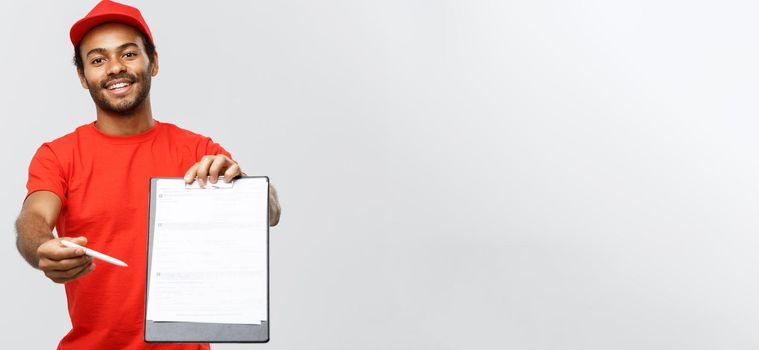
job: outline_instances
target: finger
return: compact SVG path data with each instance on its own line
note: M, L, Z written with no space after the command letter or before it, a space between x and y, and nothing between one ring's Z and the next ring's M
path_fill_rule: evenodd
M94 269L94 263L90 263L73 269L71 269L64 271L46 271L45 275L58 283L63 283L67 282L84 274Z
M93 270L94 270L94 264L91 264L76 271L72 271L69 273L54 272L46 273L46 276L52 280L57 283L66 283L76 279L87 274Z
M75 268L67 270L53 270L45 271L45 273L49 278L58 279L69 279L79 273L83 269L88 268L91 264L80 266Z
M44 270L53 271L65 271L85 265L92 261L92 257L86 256L87 255L76 258L66 259L56 261L52 260L44 264Z
M84 250L81 248L72 248L64 246L59 242L55 242L51 244L42 244L38 250L38 255L41 260L46 258L51 260L58 261L65 259L74 258L79 257L84 255Z
M184 181L185 179L186 184L190 184L195 181L194 180L196 176L199 163L196 163L188 170L184 176Z
M83 276L88 274L93 271L96 267L96 264L93 262L80 271L80 272L71 278L71 280L77 279Z
M223 155L217 155L211 164L209 170L210 181L213 185L217 182L219 173L226 169L231 161Z
M205 186L207 181L206 178L208 175L208 171L211 164L215 158L214 156L204 156L201 160L198 165L197 172L197 177L200 184L203 188Z
M235 163L234 162L224 173L224 182L228 183L232 181L237 176L241 175L241 170L239 164Z
M71 241L82 246L84 246L88 243L88 239L84 236L78 236L80 237L70 238L65 237L61 239L66 239Z
M85 252L82 248L74 247L69 247L64 245L59 241L65 240L70 241L77 244L81 246L85 246L88 242L87 238L83 236L79 236L79 237L72 238L66 237L61 238L58 242L58 246L61 248L66 249L73 249L75 254L78 256L82 256L86 253ZM62 260L60 259L55 259L58 260Z

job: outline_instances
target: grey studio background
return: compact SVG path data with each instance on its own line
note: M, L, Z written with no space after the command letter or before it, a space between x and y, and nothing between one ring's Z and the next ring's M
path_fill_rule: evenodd
M152 91L155 118L210 136L230 150L249 174L270 176L280 192L283 209L282 223L271 231L271 343L213 345L214 349L751 349L759 347L759 137L759 61L757 3L749 1L251 1L134 1L126 2L141 8L155 36L161 66ZM94 104L76 80L68 37L69 26L93 7L94 1L3 2L0 12L0 39L4 45L0 89L5 175L1 216L5 231L0 257L4 273L0 311L0 337L7 348L52 349L70 328L63 289L29 267L16 252L12 226L24 196L27 166L37 146L94 120Z

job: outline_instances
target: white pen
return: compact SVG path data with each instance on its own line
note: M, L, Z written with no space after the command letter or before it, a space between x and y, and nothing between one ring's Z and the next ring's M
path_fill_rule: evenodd
M82 248L86 255L105 261L112 264L120 266L127 267L128 265L122 261L91 249L84 247L73 242L66 240L59 241L64 245L68 247L75 248Z

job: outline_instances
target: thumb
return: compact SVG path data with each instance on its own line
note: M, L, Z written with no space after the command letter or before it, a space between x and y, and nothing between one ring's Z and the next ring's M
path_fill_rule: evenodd
M86 245L88 241L86 237L82 236L78 237L77 237L70 239L70 240L82 246L84 246Z

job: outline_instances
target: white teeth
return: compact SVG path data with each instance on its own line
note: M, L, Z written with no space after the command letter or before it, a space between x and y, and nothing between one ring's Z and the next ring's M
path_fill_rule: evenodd
M130 84L126 83L118 83L113 85L112 85L108 88L111 90L127 86Z

